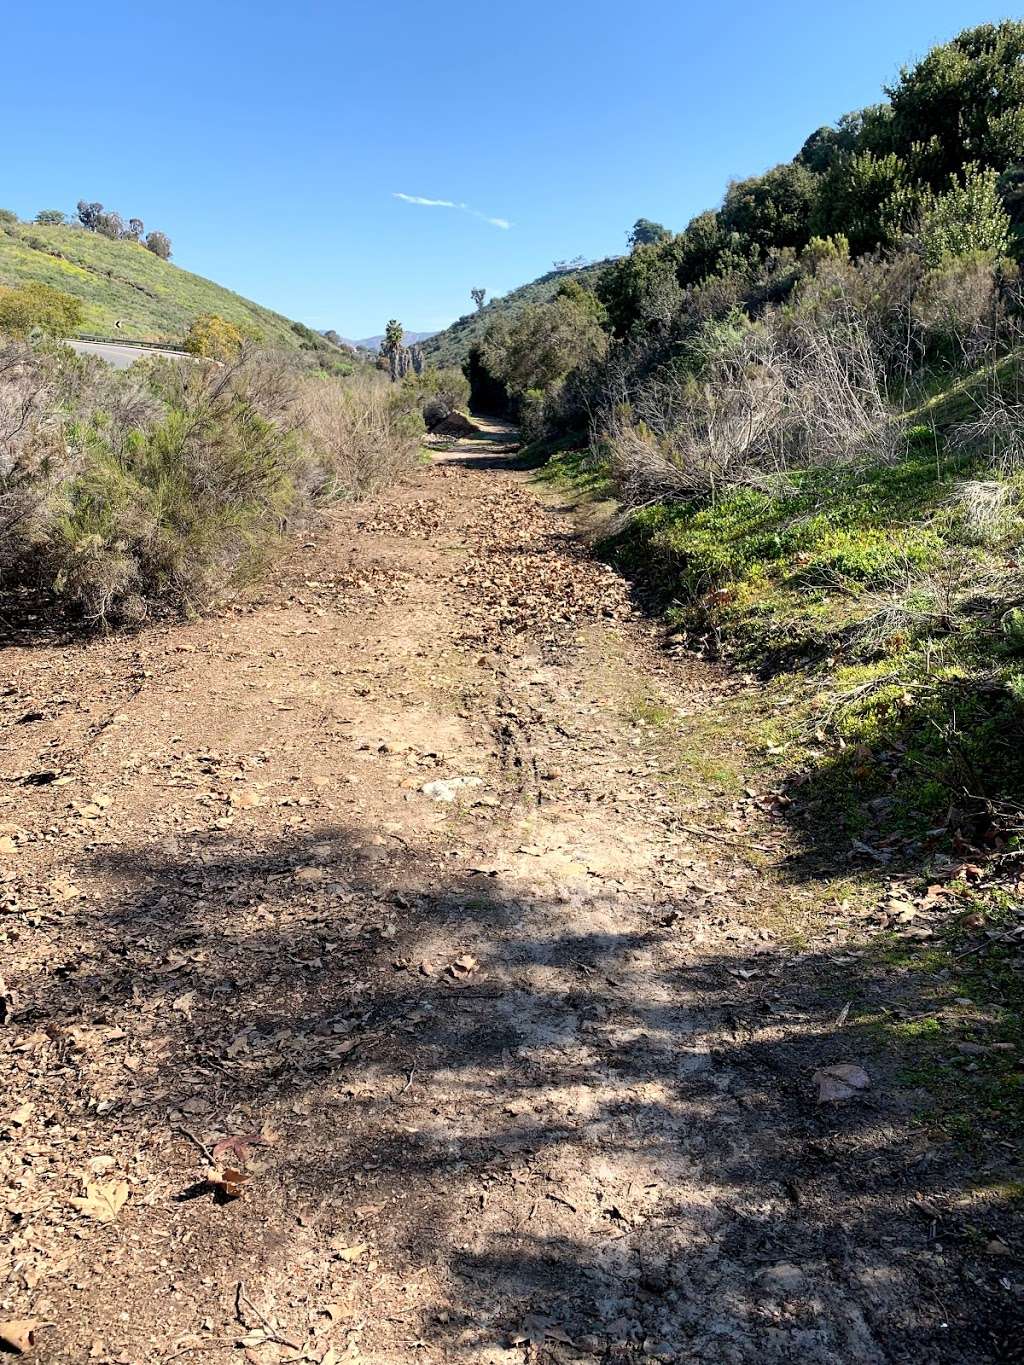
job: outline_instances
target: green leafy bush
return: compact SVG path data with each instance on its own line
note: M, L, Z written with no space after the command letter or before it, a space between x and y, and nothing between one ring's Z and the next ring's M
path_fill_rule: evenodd
M998 173L993 169L985 170L972 163L959 175L952 176L948 188L941 194L929 196L924 203L920 233L925 256L931 265L939 265L951 258L981 253L997 256L1004 254L1009 246L1011 222L1002 202L998 186Z
M62 338L70 335L80 327L84 316L84 309L78 299L41 283L29 283L11 288L0 287L0 333L23 338L36 332L52 337Z

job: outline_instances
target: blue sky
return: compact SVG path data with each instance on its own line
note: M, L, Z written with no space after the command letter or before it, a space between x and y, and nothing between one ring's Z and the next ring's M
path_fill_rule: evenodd
M874 100L901 65L967 26L1003 16L983 5L942 0L864 0L854 8L813 2L697 4L652 0L636 6L602 0L388 0L375 4L328 0L171 0L163 4L47 0L47 4L4 6L5 71L0 93L4 147L0 204L25 215L91 198L170 233L177 263L309 324L357 337L379 332L392 315L414 330L436 329L472 307L468 291L479 284L495 295L546 271L554 259L620 253L629 226L641 214L680 230L695 213L719 203L726 182L791 158L809 131Z

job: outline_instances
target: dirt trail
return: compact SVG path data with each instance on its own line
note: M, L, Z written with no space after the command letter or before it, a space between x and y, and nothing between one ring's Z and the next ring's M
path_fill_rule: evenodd
M1011 1359L988 1332L981 1289L960 1252L938 1239L942 1171L878 1061L851 1056L809 958L781 944L762 913L766 868L781 835L738 825L728 805L716 823L732 842L703 836L664 771L650 700L677 725L734 686L706 665L668 660L614 573L590 560L566 516L538 498L490 436L439 458L375 505L347 509L297 551L271 588L216 618L93 643L23 640L6 651L0 831L0 939L7 1000L0 1010L0 1147L10 1259L0 1286L0 1319L38 1319L38 1361L365 1362L674 1361L816 1363ZM815 1068L864 1061L877 1084L845 1105L816 1103Z

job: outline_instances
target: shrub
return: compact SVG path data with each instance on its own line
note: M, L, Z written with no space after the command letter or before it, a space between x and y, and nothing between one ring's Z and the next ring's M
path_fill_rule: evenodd
M921 241L926 260L936 267L951 258L977 253L985 253L995 256L1004 255L1009 245L1011 222L1000 197L997 172L973 164L964 168L961 176L953 175L945 192L926 199L920 230Z
M0 224L14 224L19 221L18 216L11 210L0 208Z
M35 332L58 338L66 337L80 327L84 316L84 308L79 299L41 283L30 283L11 288L0 287L0 333L24 338Z
M1001 625L1009 651L1016 655L1024 655L1024 609L1019 607L1008 610L1001 619Z
M63 211L54 209L43 209L37 213L34 220L37 224L44 225L57 226L64 225L67 220L67 216Z
M36 354L24 341L0 341L0 581L21 577L32 563L34 520L69 467L70 461L61 429L48 418L54 390L51 360Z
M411 404L418 403L422 417L428 431L432 430L453 412L466 409L470 398L470 383L461 371L453 368L437 369L428 367L419 374L411 372L402 379L403 390L407 393Z
M625 406L617 405L606 415L605 436L608 452L630 504L640 504L654 497L685 498L715 494L733 486L759 486L769 477L816 465L834 466L857 460L891 459L900 443L886 400L877 360L865 331L851 320L826 327L770 315L756 326L710 328L690 358L699 371L666 366L649 379Z
M78 472L63 485L45 531L42 556L58 593L77 606L88 620L137 619L141 611L160 605L197 611L260 569L292 515L300 511L301 448L291 418L299 396L293 379L273 365L250 358L219 370L190 371L177 362L155 363L149 381L161 405L145 428L113 432L109 415L98 410L74 432L80 454Z
M185 349L194 355L224 362L234 360L241 354L245 341L242 331L238 327L215 314L203 314L196 317L191 324L185 339Z
M967 367L975 366L990 348L1005 322L999 296L1007 277L1006 272L996 272L989 258L980 253L946 258L922 277L911 301L908 321L918 335L920 354Z
M17 584L48 590L89 621L135 623L157 610L201 610L261 571L290 529L307 521L320 499L362 495L415 460L421 422L401 393L347 388L326 377L305 380L295 357L248 352L231 363L206 366L151 358L119 373L94 359L13 340L0 347L0 583L6 590Z

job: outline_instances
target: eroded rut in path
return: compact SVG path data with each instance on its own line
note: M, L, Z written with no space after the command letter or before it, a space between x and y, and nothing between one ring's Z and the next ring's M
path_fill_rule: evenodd
M37 1318L39 1361L341 1362L642 1360L733 1362L961 1361L1002 1358L970 1271L934 1234L943 1175L895 1090L881 1085L847 1106L815 1104L814 1069L851 1059L807 958L783 947L763 910L773 832L702 838L636 708L653 692L676 724L734 685L699 662L669 662L614 574L588 557L569 525L483 442L442 458L375 505L346 511L296 553L275 589L215 619L103 642L25 643L7 651L2 839L5 1021L1 1026L9 1260L0 1319Z

